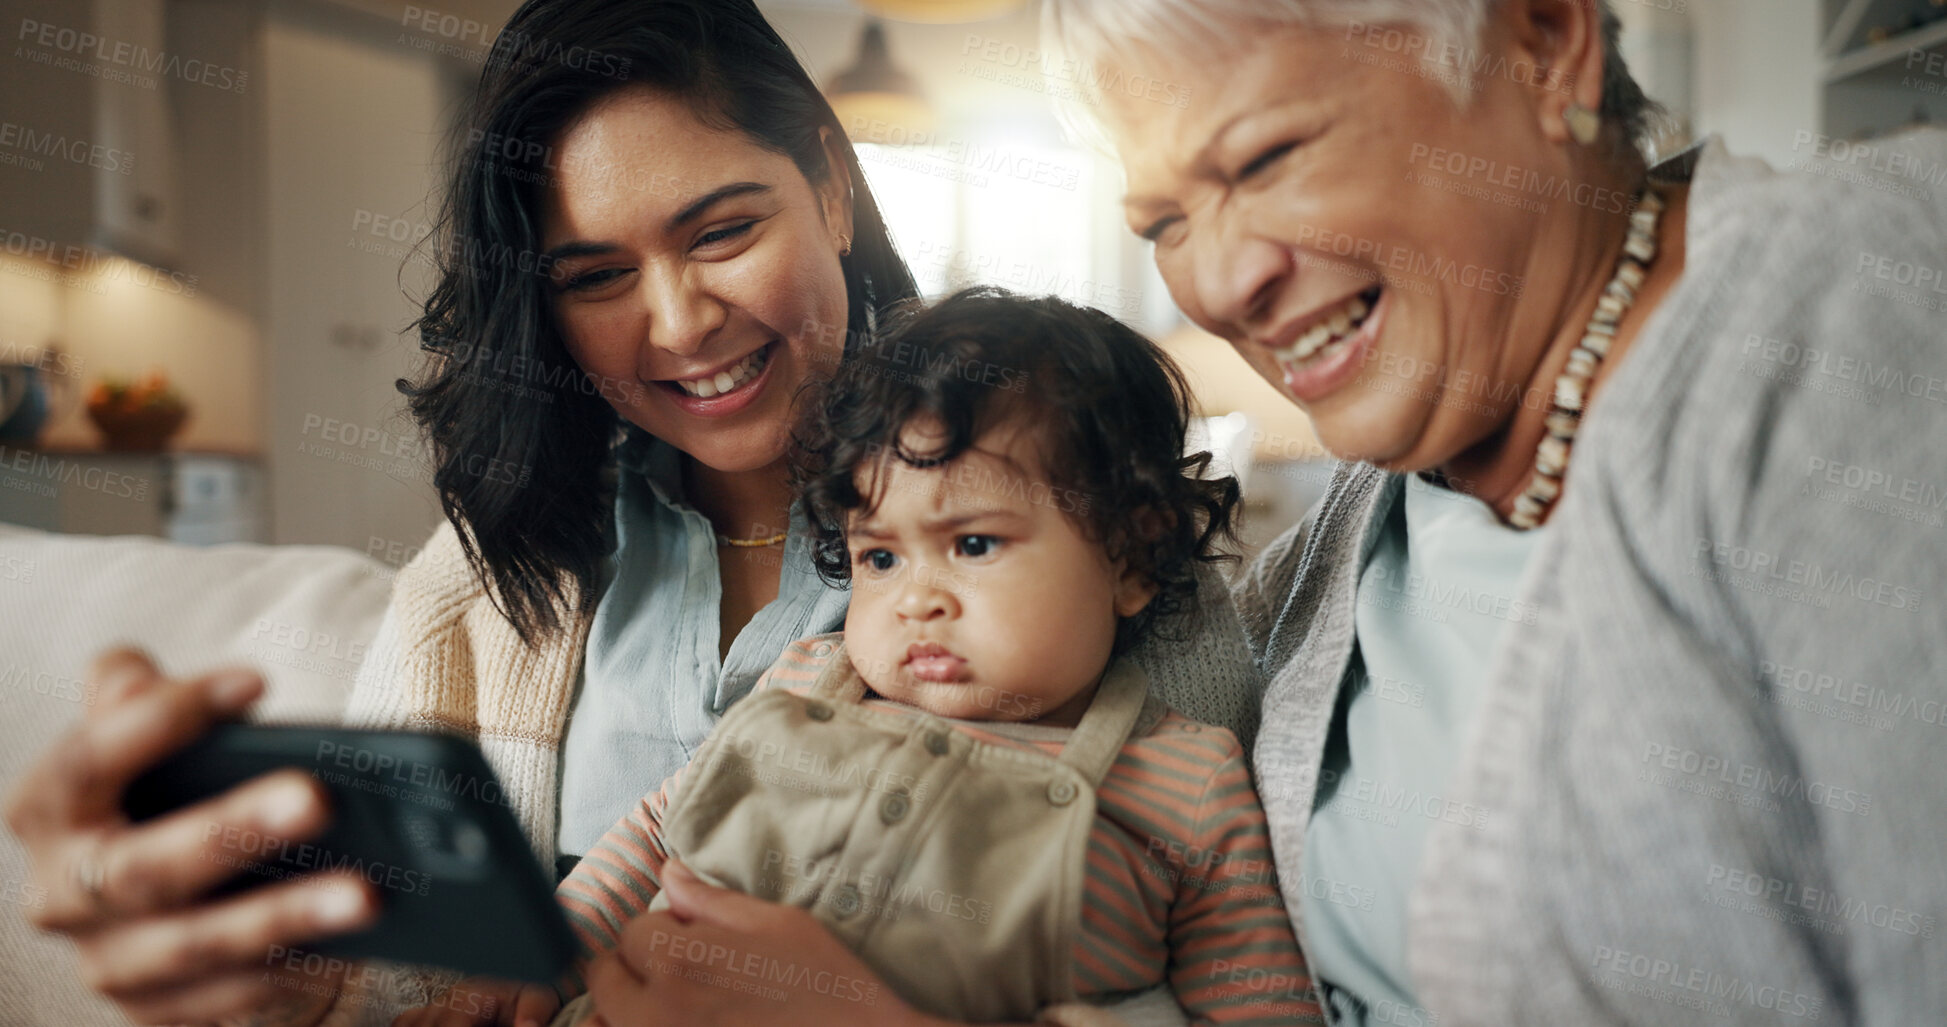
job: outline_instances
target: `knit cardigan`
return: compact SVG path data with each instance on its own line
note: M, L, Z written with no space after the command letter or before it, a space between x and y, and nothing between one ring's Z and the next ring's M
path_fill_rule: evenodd
M553 865L558 810L559 754L590 622L574 611L578 601L572 589L556 613L569 628L528 648L491 601L466 560L456 529L446 522L395 579L390 608L362 664L346 714L348 727L437 730L476 740L499 779L532 848L545 867Z
M495 607L467 561L455 528L444 522L414 560L397 573L388 610L360 668L344 720L354 728L435 730L476 740L495 773L529 843L543 866L553 867L561 742L590 622L574 613L577 595L571 590L558 612L569 628L529 649ZM380 963L359 964L347 978L321 1027L386 1027L403 1011L428 1003L458 980L458 974Z

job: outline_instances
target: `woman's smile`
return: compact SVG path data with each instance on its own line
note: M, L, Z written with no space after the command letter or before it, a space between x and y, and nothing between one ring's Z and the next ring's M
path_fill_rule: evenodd
M842 259L851 237L850 183L835 171L814 185L787 155L705 122L681 97L632 87L603 98L563 130L556 145L567 170L547 197L545 245L562 255L553 306L563 345L586 374L650 383L645 397L617 405L617 414L715 472L738 473L774 466L788 448L792 399L816 370L837 366L848 309ZM654 165L682 187L666 191L640 191L578 169Z
M1337 304L1299 319L1279 329L1258 343L1271 351L1290 394L1300 402L1316 402L1355 379L1375 347L1384 323L1385 291L1377 284Z
M691 416L711 418L730 416L745 409L758 399L768 385L775 362L773 358L780 340L775 339L725 367L686 378L658 381L674 405Z

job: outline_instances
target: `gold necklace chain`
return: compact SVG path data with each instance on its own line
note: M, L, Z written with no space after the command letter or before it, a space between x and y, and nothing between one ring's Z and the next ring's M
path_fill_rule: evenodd
M788 531L766 537L734 538L720 533L716 535L717 542L722 545L740 548L762 548L783 544L788 539Z

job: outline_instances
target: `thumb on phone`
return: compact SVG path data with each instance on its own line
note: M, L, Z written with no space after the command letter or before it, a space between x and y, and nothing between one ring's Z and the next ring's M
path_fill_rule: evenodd
M553 988L531 984L522 986L513 1006L515 1027L545 1027L559 1010L561 1003Z

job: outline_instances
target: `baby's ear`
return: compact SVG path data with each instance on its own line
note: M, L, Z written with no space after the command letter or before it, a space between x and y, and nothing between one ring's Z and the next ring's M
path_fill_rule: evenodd
M1148 574L1130 567L1125 559L1119 566L1120 574L1115 594L1115 613L1122 618L1133 617L1142 611L1158 592L1158 587Z
M1116 611L1119 617L1128 618L1140 613L1159 591L1158 585L1146 570L1139 569L1129 557L1125 556L1115 564L1119 575L1116 597ZM1145 507L1132 515L1130 523L1131 537L1124 540L1125 552L1146 550L1175 526L1169 512L1150 507Z

